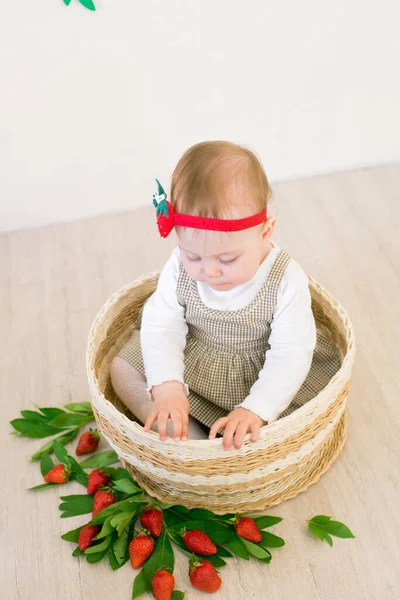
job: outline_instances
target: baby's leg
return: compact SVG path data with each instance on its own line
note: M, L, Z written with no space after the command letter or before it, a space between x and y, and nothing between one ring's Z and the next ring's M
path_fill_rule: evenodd
M118 356L113 359L111 366L111 377L113 388L119 397L140 422L145 423L149 414L153 410L154 404L146 390L146 381L145 377L124 359ZM189 439L209 439L206 433L195 419L189 416L188 431L188 435ZM171 421L169 421L167 430L168 436L173 437L173 430ZM158 432L157 422L152 425L152 430Z

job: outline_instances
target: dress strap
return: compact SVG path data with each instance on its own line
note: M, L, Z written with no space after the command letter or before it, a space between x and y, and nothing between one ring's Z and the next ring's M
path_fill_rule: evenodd
M267 302L274 312L277 301L278 290L287 267L291 260L291 257L285 250L281 249L278 254L271 268L266 281L267 298Z

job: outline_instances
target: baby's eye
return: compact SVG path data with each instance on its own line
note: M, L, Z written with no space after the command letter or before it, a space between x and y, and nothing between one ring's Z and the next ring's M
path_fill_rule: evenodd
M197 262L201 260L200 257L194 258L192 258L187 255L186 256L187 260L190 262Z
M220 260L220 262L224 265L228 266L234 263L238 260L238 257L235 258L229 261L224 261Z

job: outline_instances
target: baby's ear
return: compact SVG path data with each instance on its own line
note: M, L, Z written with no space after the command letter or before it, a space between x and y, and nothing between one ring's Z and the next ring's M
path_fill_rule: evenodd
M263 225L262 236L265 240L266 239L271 237L275 227L276 221L276 217L274 216L269 216Z

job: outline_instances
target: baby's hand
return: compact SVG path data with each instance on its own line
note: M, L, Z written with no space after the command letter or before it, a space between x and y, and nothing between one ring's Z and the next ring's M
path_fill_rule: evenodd
M183 384L176 381L171 381L152 387L152 393L154 400L154 409L149 415L144 427L145 432L149 431L154 422L158 420L158 428L160 439L167 440L167 427L168 419L171 418L173 426L174 438L176 441L188 439L188 426L189 402L184 390Z
M239 450L242 445L244 437L248 431L252 433L251 441L254 442L258 440L260 435L260 429L265 423L258 415L244 408L237 408L226 416L217 420L212 426L210 430L209 439L214 439L217 433L221 429L225 429L223 440L223 448L228 451L234 438L234 447Z

